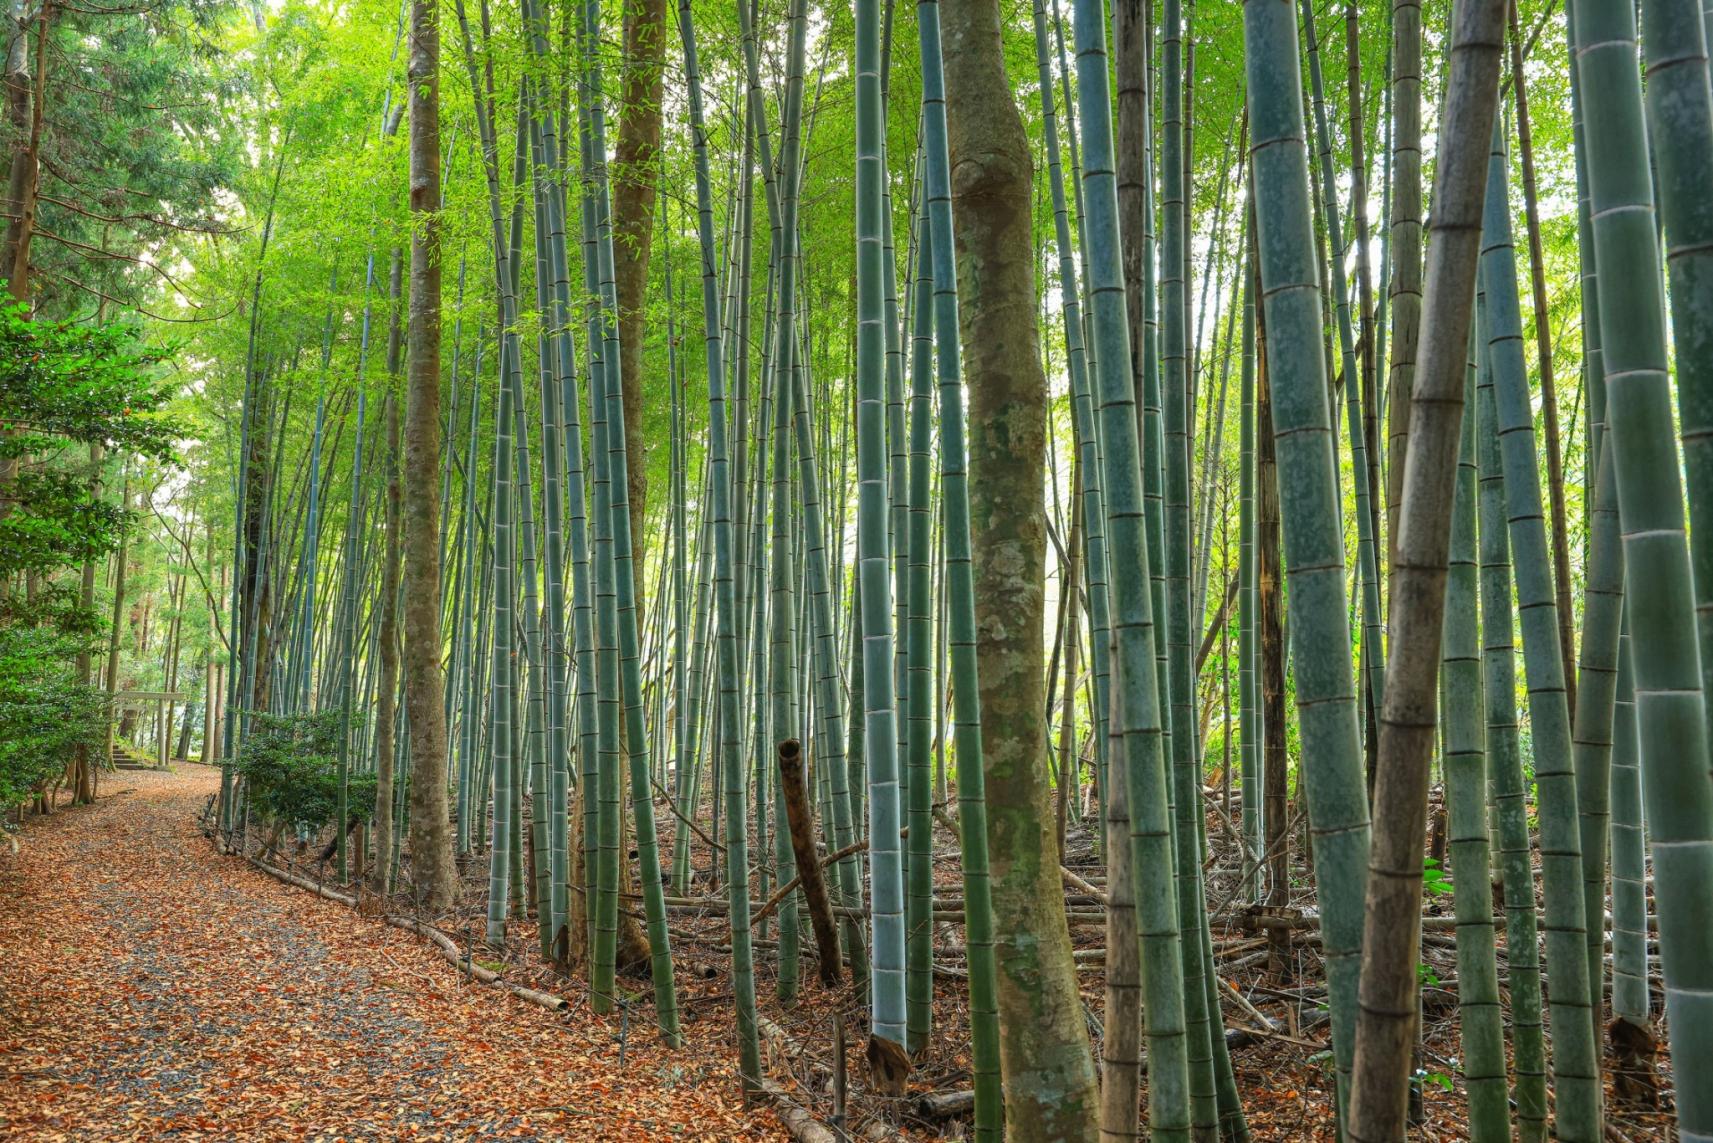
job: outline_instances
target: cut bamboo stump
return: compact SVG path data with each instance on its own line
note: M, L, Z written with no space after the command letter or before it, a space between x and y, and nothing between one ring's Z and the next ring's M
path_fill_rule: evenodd
M778 745L778 762L782 792L785 800L790 837L803 893L807 903L819 955L818 971L822 984L834 988L840 981L842 960L832 911L822 876L814 839L814 825L805 788L803 758L799 741L793 737Z

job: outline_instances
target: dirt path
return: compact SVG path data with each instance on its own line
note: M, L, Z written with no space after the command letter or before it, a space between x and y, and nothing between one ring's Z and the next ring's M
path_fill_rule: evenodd
M17 857L0 850L0 1138L38 1140L728 1139L780 1137L771 1119L743 1115L727 1050L717 1039L672 1054L654 1046L650 1032L633 1028L621 1063L617 1029L580 1006L560 1017L462 980L423 940L292 888L213 852L194 821L219 775L192 765L179 772L107 775L98 803L28 824Z

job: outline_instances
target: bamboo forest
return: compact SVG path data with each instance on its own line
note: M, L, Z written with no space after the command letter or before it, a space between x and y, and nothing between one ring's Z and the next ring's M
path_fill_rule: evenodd
M873 1140L1713 1143L1713 2L1680 0L11 0L0 85L0 1138L26 1140Z

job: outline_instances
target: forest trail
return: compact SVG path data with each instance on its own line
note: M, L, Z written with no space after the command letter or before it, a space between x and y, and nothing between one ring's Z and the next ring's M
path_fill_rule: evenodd
M650 1028L632 1026L622 1062L617 1029L578 1006L558 1017L480 986L470 987L422 939L280 883L214 851L197 827L197 815L220 781L218 771L193 764L177 772L106 775L98 803L31 822L16 856L0 852L0 1139L67 1140L719 1139L779 1137L771 1117L741 1111L728 1051L707 1043L673 1054L656 1047Z

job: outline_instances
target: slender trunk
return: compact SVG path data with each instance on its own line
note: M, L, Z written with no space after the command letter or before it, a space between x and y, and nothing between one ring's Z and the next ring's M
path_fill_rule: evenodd
M1482 314L1484 306L1478 302L1478 391L1479 544L1483 679L1487 724L1486 742L1490 796L1498 826L1499 860L1506 920L1506 942L1518 1131L1521 1143L1538 1143L1546 1137L1546 1071L1535 886L1529 842L1527 788L1522 766L1515 696L1514 629L1508 535L1505 528L1504 475L1500 464L1492 381Z
M1290 812L1284 630L1281 591L1283 565L1280 538L1279 495L1266 340L1265 306L1255 306L1256 343L1255 424L1256 571L1255 584L1258 649L1259 703L1263 840L1261 863L1266 871L1266 904L1276 907L1288 904L1290 890L1288 821ZM1272 971L1280 980L1291 974L1289 930L1270 930ZM1252 258L1250 274L1259 275Z
M1378 1142L1402 1137L1406 1132L1412 1051L1416 1038L1423 853L1430 765L1437 745L1437 704L1453 503L1456 499L1473 295L1481 240L1481 209L1489 164L1480 140L1493 136L1504 16L1501 0L1464 3L1455 13L1440 152L1436 164L1432 234L1424 285L1423 324L1410 412L1410 439L1393 574L1391 657L1379 723L1380 752L1367 883L1357 1053L1348 1130L1352 1140Z
M6 275L13 300L27 304L29 291L30 248L36 224L40 175L40 158L47 71L46 51L55 8L47 1L36 18L36 70L30 75L28 54L22 43L28 32L22 25L14 33L18 37L9 59L6 81L9 114L21 143L13 153L7 194L9 221L0 256L0 272Z
M1497 969L1487 805L1488 793L1483 736L1485 719L1478 617L1477 488L1475 373L1481 342L1473 335L1468 342L1461 438L1449 553L1441 676L1444 696L1446 794L1457 929L1458 1003L1472 1143L1508 1143L1511 1139L1502 1005Z
M1553 984L1548 994L1553 1035L1552 1065L1558 1136L1568 1142L1600 1138L1599 1060L1594 1035L1586 957L1579 828L1568 707L1564 697L1564 677L1539 482L1532 399L1527 380L1507 191L1504 134L1496 130L1484 221L1482 277L1487 306L1488 341L1511 542L1513 550L1535 766L1547 956Z
M1180 924L1173 884L1156 873L1173 863L1160 652L1164 644L1156 562L1160 529L1144 518L1144 498L1142 429L1155 444L1158 416L1146 412L1139 420L1125 303L1104 13L1096 0L1077 0L1075 22L1078 96L1084 117L1087 164L1083 188L1091 331L1099 430L1086 435L1103 443L1098 466L1106 503L1105 532L1110 541L1111 582L1112 672L1110 781L1127 783L1133 869L1155 871L1147 881L1136 877L1150 1076L1149 1120L1157 1139L1188 1140L1191 1120L1188 1039ZM1112 1108L1105 1118L1108 1132L1134 1133L1134 1109ZM1141 396L1145 404L1153 395L1149 385Z
M1345 565L1324 354L1323 317L1315 274L1316 262L1295 12L1287 5L1261 0L1244 0L1244 23L1263 305L1267 313L1269 390L1281 493L1281 526L1288 564L1296 690L1304 761L1302 777L1313 844L1313 860L1322 904L1321 933L1326 956L1335 1063L1341 1097L1352 1071L1369 831L1348 624Z
M736 560L727 412L717 290L710 184L691 1L680 0L679 17L688 80L691 124L694 137L698 228L702 257L703 326L709 409L708 464L713 545L713 590L717 619L718 702L715 720L725 823L729 913L741 1078L746 1095L759 1089L762 1079L757 1020L749 900L747 832L739 742L739 673L737 643L739 619L734 579Z
M401 553L401 485L399 471L400 430L396 398L389 393L385 411L387 446L387 479L385 495L386 541L377 601L379 665L374 719L376 784L374 808L376 859L372 872L374 890L383 897L391 891L391 852L394 833L395 723L398 670L398 611Z
M1387 451L1387 535L1390 546L1395 548L1409 439L1410 403L1421 309L1422 219L1422 16L1418 0L1392 0L1392 70L1390 78L1392 180L1388 238L1393 277L1388 287L1391 305L1391 353L1386 400L1389 444ZM1388 551L1387 567L1396 566L1396 551Z
M73 784L74 804L92 804L95 798L97 765L88 743L80 743L74 763L74 779ZM93 559L84 559L81 571L80 604L88 614L93 614L95 591L96 565ZM86 646L77 656L76 668L79 684L90 688L94 679L93 652ZM100 493L99 471L103 458L103 449L100 443L91 443L89 447L89 461L92 469L90 491L92 499L98 498Z
M1559 618L1559 644L1565 667L1567 704L1573 722L1577 712L1577 680L1570 666L1575 663L1575 614L1573 606L1563 462L1554 369L1550 312L1547 294L1531 124L1524 64L1524 51L1519 27L1517 0L1506 0L1508 12L1510 76L1513 90L1530 265L1535 344L1539 378L1541 417L1546 455L1554 586Z

